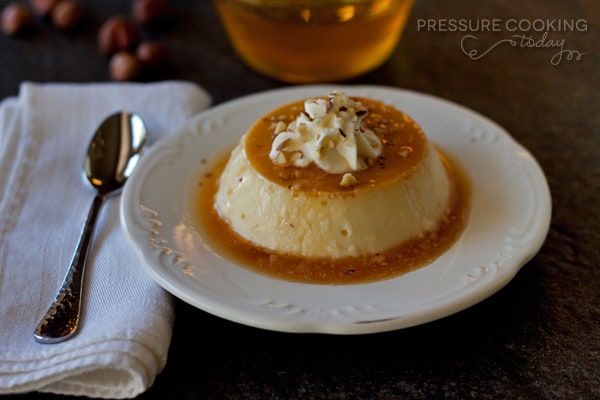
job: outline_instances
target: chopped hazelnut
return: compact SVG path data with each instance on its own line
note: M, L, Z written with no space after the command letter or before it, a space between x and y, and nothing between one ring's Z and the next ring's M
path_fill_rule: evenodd
M346 188L355 186L358 182L357 178L353 175L350 173L345 173L340 181L339 185Z

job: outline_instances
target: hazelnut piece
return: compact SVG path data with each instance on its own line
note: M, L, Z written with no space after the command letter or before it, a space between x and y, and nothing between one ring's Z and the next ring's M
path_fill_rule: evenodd
M117 81L133 81L139 76L141 69L141 63L134 55L126 51L120 51L113 55L110 60L109 67L111 78Z
M138 45L141 40L141 35L137 26L131 21L125 17L120 15L117 15L110 18L104 22L99 31L98 36L98 41L99 49L104 55L108 57L120 51L131 51Z
M9 35L17 35L23 33L24 31L32 26L34 21L32 12L29 8L23 5L15 3L10 3L3 9L1 17L1 26L3 32Z
M62 0L56 4L56 5L52 11L52 21L55 27L64 31L69 31L76 27L82 18L84 13L84 7L76 0Z

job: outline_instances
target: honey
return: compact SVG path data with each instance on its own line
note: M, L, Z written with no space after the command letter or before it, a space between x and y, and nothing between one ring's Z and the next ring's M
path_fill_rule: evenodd
M338 81L355 77L375 68L387 60L399 41L414 0L366 0L344 1L305 0L295 1L234 0L213 0L234 49L249 66L266 75L286 82L299 83Z

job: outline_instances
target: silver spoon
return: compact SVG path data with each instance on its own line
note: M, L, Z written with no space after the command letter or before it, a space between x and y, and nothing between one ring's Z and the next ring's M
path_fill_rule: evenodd
M143 121L138 115L125 112L118 112L106 118L95 133L90 143L84 165L85 176L97 192L90 209L70 266L54 301L34 331L35 341L42 343L56 343L64 341L75 335L79 326L80 319L82 284L88 250L93 234L95 222L103 203L107 196L121 189L137 164L147 142L147 132Z

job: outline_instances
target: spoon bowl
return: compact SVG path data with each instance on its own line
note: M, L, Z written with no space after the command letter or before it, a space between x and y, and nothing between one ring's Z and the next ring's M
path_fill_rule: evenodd
M147 132L144 124L140 116L125 112L120 112L111 115L103 121L90 142L84 164L84 172L88 181L101 194L107 195L120 190L133 171L138 162L147 142Z
M56 343L64 341L74 336L80 325L81 298L83 279L88 250L93 234L95 222L106 197L120 191L135 168L147 144L147 131L143 121L139 115L121 111L108 116L97 129L90 142L84 164L84 176L96 192L70 266L55 299L35 329L33 338L40 343Z

